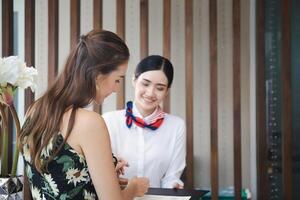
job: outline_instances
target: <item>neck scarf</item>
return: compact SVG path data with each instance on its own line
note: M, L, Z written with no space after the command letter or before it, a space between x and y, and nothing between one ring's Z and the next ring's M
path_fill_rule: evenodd
M156 130L162 123L164 119L165 114L161 109L159 106L157 110L156 109L154 116L150 119L149 123L146 123L142 118L134 116L132 110L133 104L130 100L128 103L127 101L126 116L126 124L128 128L131 128L133 122L138 126L144 128L148 128L152 130Z

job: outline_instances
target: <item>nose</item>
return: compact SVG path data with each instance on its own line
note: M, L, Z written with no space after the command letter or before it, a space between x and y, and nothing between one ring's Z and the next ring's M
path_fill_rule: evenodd
M150 97L154 97L155 95L155 88L153 87L148 87L146 91L146 95Z

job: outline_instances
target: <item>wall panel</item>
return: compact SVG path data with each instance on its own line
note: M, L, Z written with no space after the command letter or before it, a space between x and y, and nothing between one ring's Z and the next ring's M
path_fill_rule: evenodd
M134 92L132 88L132 80L134 72L134 70L136 66L140 60L140 21L139 17L140 9L140 1L138 0L126 0L126 4L125 17L126 18L125 25L126 23L125 32L126 42L130 51L131 58L130 56L130 58L126 76L126 83L125 81L126 89L126 101L133 100L134 96Z
M194 177L195 175L194 184L195 187L207 187L210 183L210 116L210 112L209 108L210 104L210 80L209 76L210 70L209 63L209 0L201 0L199 1L194 1L194 35L193 33L194 41L194 78Z
M174 77L172 86L171 101L171 113L179 116L184 119L186 119L185 112L185 102L186 104L185 94L185 48L184 50L185 44L185 27L184 29L185 23L185 17L184 2L180 0L172 0L171 7L171 50L172 48L171 55L171 61L174 67ZM180 102L180 105L177 103Z
M117 25L116 29L117 29L116 33L124 40L125 40L125 27L126 29L125 21L125 17L126 1L124 0L118 0L117 3L116 9L117 11ZM125 96L126 88L125 81L126 83L125 77L121 80L120 81L117 93L116 108L118 109L122 109L124 108L126 103L125 100Z
M140 59L142 59L149 55L149 51L149 1L147 0L140 0L140 41Z
M250 1L241 1L241 81L241 118L242 150L242 186L245 188L249 188L251 179L250 168L251 158L252 158L251 154L252 150L250 148L250 140L251 142L250 133L251 135L250 128L250 86L250 44L250 16Z
M116 33L116 23L117 17L116 19L117 14L116 9L117 9L116 4L116 0L103 0L103 28L104 30L108 30ZM102 112L104 113L108 111L116 110L116 93L113 93L113 94L106 98L102 106Z
M186 86L185 90L186 100L186 119L187 149L187 153L186 160L187 158L186 171L186 188L193 188L194 183L193 166L193 128L194 124L193 111L194 102L193 101L193 67L194 69L193 62L193 0L185 0L185 82Z
M233 58L232 49L232 0L218 0L217 3L217 16L218 24L217 28L218 40L217 44L218 50L218 118L219 152L219 184L221 189L229 185L233 185L233 112L233 104L232 73L233 75L232 66L232 56Z
M149 3L149 55L154 55L152 54L161 55L164 53L162 51L163 45L163 0L150 0Z
M93 29L93 0L81 0L80 5L81 3L80 10L80 35L85 34L91 30Z
M35 96L36 94L35 99L36 99L42 95L46 89L48 85L48 81L47 83L48 77L48 2L44 0L36 0L36 5L35 12L36 18L40 19L35 21L35 28L36 26L35 33L36 37L35 38L35 66L39 73L39 75L37 79L37 85L39 86L36 91Z
M56 79L58 72L58 21L58 8L59 10L58 0L50 0L52 1L48 1L48 85L52 85Z
M242 159L241 152L241 52L240 54L241 48L241 40L240 42L241 36L241 4L240 0L233 0L232 16L233 32L232 36L233 42L233 80L232 84L233 88L233 108L232 112L233 116L233 132L234 140L233 138L234 152L234 193L237 200L241 200L242 178L242 173L241 164L242 166L241 157Z
M70 11L70 0L60 0L59 3L59 38L58 49L59 53L58 64L59 71L61 71L64 66L65 63L68 55L71 48L70 47L71 44L70 39L71 30L70 29L70 22L71 18Z

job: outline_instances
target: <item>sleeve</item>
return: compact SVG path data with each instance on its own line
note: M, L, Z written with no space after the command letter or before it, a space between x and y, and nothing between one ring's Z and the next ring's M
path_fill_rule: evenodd
M177 137L174 148L171 161L169 165L169 167L165 175L161 181L161 184L163 188L173 188L174 184L178 183L179 184L183 186L184 184L180 179L180 177L186 165L186 128L184 122L183 122L181 127L178 130Z
M114 125L115 127L114 122L113 118L114 119L113 113L109 112L110 113L106 113L102 115L103 118L105 122L107 129L109 133L111 146L113 154L116 154L117 153L117 149L115 148L117 148L115 139L116 131Z

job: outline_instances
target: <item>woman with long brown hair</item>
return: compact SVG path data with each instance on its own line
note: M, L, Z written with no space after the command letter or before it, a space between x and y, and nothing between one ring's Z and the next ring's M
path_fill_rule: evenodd
M129 56L129 51L125 43L114 33L107 31L92 31L81 37L79 43L71 52L65 65L64 69L52 86L33 104L27 114L26 120L19 138L19 146L24 157L26 174L29 180L31 192L34 199L103 199L107 200L126 199L132 199L136 196L142 196L148 188L148 179L135 177L129 180L127 187L121 191L113 164L110 142L106 126L100 115L94 112L85 110L84 107L92 103L101 104L106 97L116 90L119 82L125 75L127 68Z

